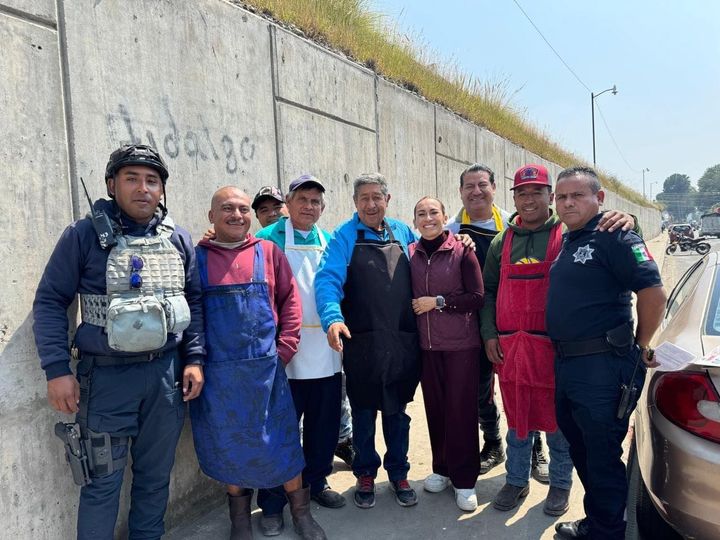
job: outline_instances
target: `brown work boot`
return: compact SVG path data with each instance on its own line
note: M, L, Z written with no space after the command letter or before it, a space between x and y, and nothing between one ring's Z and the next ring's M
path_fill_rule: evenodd
M246 490L244 495L234 496L228 494L229 514L232 526L231 527L230 540L253 540L251 517L251 510L252 490Z
M303 488L287 493L291 513L295 531L299 536L305 540L327 540L325 533L318 523L315 521L310 512L310 489L309 488Z

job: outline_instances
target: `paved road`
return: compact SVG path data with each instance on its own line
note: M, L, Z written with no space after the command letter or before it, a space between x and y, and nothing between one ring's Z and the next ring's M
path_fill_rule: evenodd
M385 474L381 471L378 478L377 507L367 510L360 510L352 504L354 478L348 468L336 459L335 470L329 480L333 488L344 494L349 502L343 509L331 510L312 505L313 512L331 539L356 540L381 539L444 539L451 540L486 538L515 540L524 539L550 539L554 537L554 525L557 519L544 514L541 510L548 488L532 480L530 494L521 506L510 512L500 512L492 508L492 499L504 483L504 467L500 466L479 480L476 487L480 507L473 513L462 512L455 505L451 489L437 495L422 491L422 481L431 471L431 457L421 392L418 388L415 401L409 405L408 412L412 419L409 456L411 464L409 479L418 492L419 504L411 508L403 508L396 504L389 490ZM195 540L228 538L229 524L226 507L222 505L200 516L189 516L187 521L165 535L168 540ZM687 254L668 256L664 254L667 235L648 241L649 249L663 270L666 286L670 290L680 276L699 257ZM571 496L571 509L560 521L583 518L582 499L584 492L576 476ZM255 538L262 538L259 528L259 510L254 510ZM289 526L278 539L296 538ZM381 454L384 447L380 435L377 442ZM713 241L713 249L720 249L720 241ZM286 525L291 521L287 509L285 515ZM378 424L378 435L382 431Z

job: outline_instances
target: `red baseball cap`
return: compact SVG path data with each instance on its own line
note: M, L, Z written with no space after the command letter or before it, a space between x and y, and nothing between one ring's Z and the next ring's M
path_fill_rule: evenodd
M545 166L536 164L530 164L524 166L517 170L514 176L514 181L513 186L509 189L513 190L523 185L532 184L548 186L552 185L549 178L548 172Z

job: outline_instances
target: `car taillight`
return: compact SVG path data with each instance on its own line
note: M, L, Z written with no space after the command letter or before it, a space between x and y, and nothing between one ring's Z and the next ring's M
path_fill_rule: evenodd
M704 407L710 402L720 406L720 398L707 374L696 372L669 372L662 375L658 380L655 391L655 400L658 410L667 418L682 429L701 437L716 442L720 442L720 422L709 419L701 413L699 406L701 402Z

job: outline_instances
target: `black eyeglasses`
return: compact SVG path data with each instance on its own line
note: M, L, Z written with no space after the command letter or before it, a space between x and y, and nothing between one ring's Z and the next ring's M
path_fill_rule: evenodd
M130 261L131 270L130 281L130 287L136 289L142 287L143 283L143 279L139 272L144 268L144 262L142 258L136 255L132 255Z

